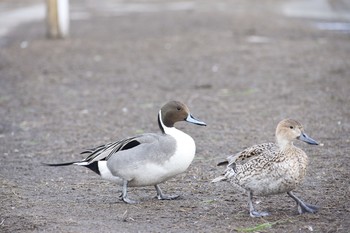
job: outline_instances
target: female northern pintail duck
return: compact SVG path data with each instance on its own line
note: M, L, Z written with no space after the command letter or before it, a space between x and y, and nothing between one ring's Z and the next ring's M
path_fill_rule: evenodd
M134 187L155 185L158 199L164 199L168 200L177 198L179 195L168 196L163 194L159 186L159 184L185 171L189 166L194 158L196 148L194 140L188 135L174 127L175 122L186 121L195 124L205 126L205 123L194 118L185 104L177 101L170 101L161 108L158 115L158 123L162 134L151 133L147 133L99 146L85 151L81 154L88 154L88 157L81 161L56 164L45 164L51 166L65 166L74 164L87 167L95 172L105 179L113 181L123 186L122 195L122 200L127 203L138 203L128 198L127 191L128 186Z
M295 200L298 206L298 210L300 214L307 212L315 213L319 207L313 205L307 204L293 194L292 190L296 188L303 179L305 175L308 162L308 158L304 151L293 145L293 140L298 139L312 145L319 145L316 141L306 135L302 126L298 121L290 119L284 119L278 125L276 131L276 143L266 143L253 146L227 158L226 162L220 163L217 165L228 164L224 175L216 178L212 181L217 182L223 180L227 180L245 189L248 193L249 208L251 217L258 217L267 216L268 212L257 212L254 208L252 201L253 195L261 195L263 196L288 192L286 193Z

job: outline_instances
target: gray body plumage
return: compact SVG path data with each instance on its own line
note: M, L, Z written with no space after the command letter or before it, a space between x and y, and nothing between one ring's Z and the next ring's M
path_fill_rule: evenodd
M128 180L128 186L137 186L154 185L162 182L170 178L174 174L169 170L162 172L160 171L156 174L145 174L146 166L162 167L170 158L175 153L176 147L176 140L168 135L147 133L134 138L141 144L131 149L119 151L111 155L107 161L107 166L114 177L123 177L123 179Z
M156 189L158 199L164 199L168 200L177 198L177 195L169 196L163 194L158 184L163 182L185 171L189 166L193 160L196 148L194 140L190 136L174 127L175 122L184 121L195 124L205 126L206 124L196 119L191 115L187 106L180 102L176 101L170 101L162 107L158 114L158 123L162 133L149 133L143 134L113 142L90 149L86 150L81 154L89 154L84 160L73 162L54 164L45 164L51 166L65 166L74 164L87 167L98 174L103 178L123 185L122 198L125 203L135 203L137 202L128 198L127 191L127 186L145 186L154 185Z

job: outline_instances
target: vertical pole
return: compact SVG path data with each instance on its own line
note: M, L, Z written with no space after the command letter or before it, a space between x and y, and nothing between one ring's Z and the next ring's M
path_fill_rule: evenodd
M69 34L69 0L46 0L47 10L47 36L50 38L64 38L68 36Z

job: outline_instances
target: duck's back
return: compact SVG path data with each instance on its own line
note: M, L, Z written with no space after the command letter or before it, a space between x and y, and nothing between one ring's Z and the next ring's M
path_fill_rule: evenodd
M228 157L227 160L229 163L230 164L234 163L239 164L243 164L249 161L249 160L266 153L270 151L273 151L278 150L278 146L274 143L264 143L256 145L249 147L240 152Z

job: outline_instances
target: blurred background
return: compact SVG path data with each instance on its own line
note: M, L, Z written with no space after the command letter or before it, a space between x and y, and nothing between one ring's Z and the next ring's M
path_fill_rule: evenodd
M240 232L261 224L271 232L346 232L350 227L349 181L350 144L350 0L180 0L132 0L128 1L108 0L58 0L59 6L52 0L0 0L0 232L116 232L160 232L169 231L206 232ZM172 202L161 202L151 199L153 188L131 189L130 193L146 200L139 205L129 207L118 200L118 188L80 167L54 169L40 166L40 162L59 162L82 159L80 152L87 148L144 132L159 132L156 118L160 107L173 98L187 103L193 115L209 124L204 129L181 122L176 126L191 135L196 141L197 155L188 172L161 185L167 192L181 194L182 199ZM322 143L322 147L312 147L296 142L310 157L309 173L305 182L296 192L306 200L322 207L317 215L296 215L293 202L282 196L257 199L257 208L270 211L273 216L263 219L250 219L246 212L246 196L234 193L225 183L220 186L210 185L210 180L222 173L216 162L251 145L274 140L275 127L280 120L289 117L302 122L308 135Z

